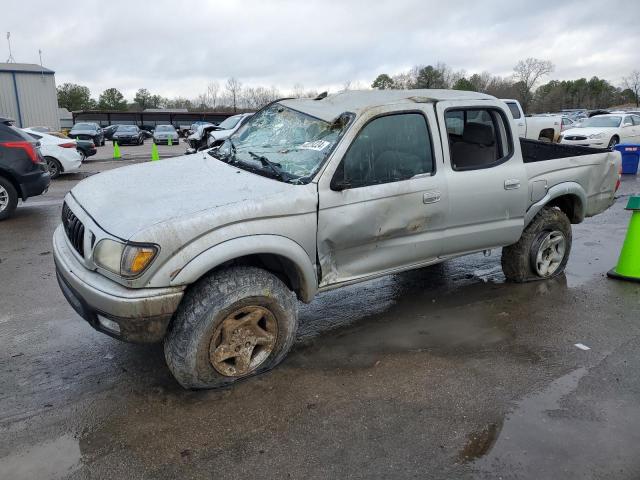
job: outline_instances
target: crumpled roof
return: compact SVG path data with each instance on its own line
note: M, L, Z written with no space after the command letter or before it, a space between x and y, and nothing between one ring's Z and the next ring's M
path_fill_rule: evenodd
M348 90L329 95L325 99L317 100L305 98L283 100L279 102L285 106L308 114L326 121L332 121L345 112L359 114L368 109L388 104L407 103L411 104L452 100L495 100L495 97L485 94L474 92L454 90L434 89L414 89L412 90Z

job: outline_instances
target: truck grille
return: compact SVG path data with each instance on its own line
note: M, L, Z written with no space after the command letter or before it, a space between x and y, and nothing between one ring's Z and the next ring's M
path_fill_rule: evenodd
M84 226L80 220L78 219L65 202L62 209L62 222L67 236L76 251L84 258Z

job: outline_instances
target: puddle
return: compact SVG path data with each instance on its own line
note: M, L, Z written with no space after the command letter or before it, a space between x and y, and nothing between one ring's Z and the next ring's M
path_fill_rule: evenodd
M515 411L505 418L497 439L492 439L492 432L490 428L476 435L477 439L471 438L469 443L460 453L460 458L464 460L468 455L479 459L473 464L481 469L489 469L498 465L510 465L516 470L534 471L544 459L548 461L559 455L563 455L560 436L553 436L552 420L558 416L562 399L576 390L580 381L588 372L587 368L581 367L555 380L540 392L525 397L518 405Z
M469 434L468 438L468 442L459 455L459 460L463 462L468 462L481 457L488 453L494 444L499 434L499 428L497 424L493 423L488 425L480 431Z
M81 454L78 440L70 435L64 435L56 439L29 447L24 450L0 459L0 477L13 480L55 480L65 477L80 467Z

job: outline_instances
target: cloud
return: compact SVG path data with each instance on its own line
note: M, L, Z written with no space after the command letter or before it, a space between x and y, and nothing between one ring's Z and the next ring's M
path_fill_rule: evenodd
M618 84L623 76L640 67L640 35L634 21L640 13L640 2L608 1L605 9L600 1L456 1L394 0L389 2L314 0L304 2L274 1L181 2L161 0L150 2L84 0L79 8L58 8L48 1L4 1L0 29L11 32L16 61L37 62L39 48L43 50L44 65L55 70L58 84L69 81L88 85L95 97L107 87L118 87L129 98L141 86L162 95L194 97L213 79L223 83L230 75L240 78L244 84L272 86L288 91L295 84L317 89L336 88L348 80L368 85L379 72L397 73L414 65L444 62L455 69L509 75L517 60L531 56L552 60L557 67L552 77L560 79L599 76Z

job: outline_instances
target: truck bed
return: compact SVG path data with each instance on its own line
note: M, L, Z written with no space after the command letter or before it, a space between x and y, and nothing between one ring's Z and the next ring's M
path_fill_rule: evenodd
M520 138L521 149L524 163L530 163L558 159L563 158L605 153L609 150L588 147L584 147L545 142L534 140Z
M586 202L584 216L588 217L599 213L607 209L613 201L616 183L619 176L620 165L621 161L619 152L602 149L554 144L529 140L521 139L521 148L531 192L531 203L535 203L539 198L535 192L545 192L557 185L561 184L567 186L572 183L579 184L584 193Z

